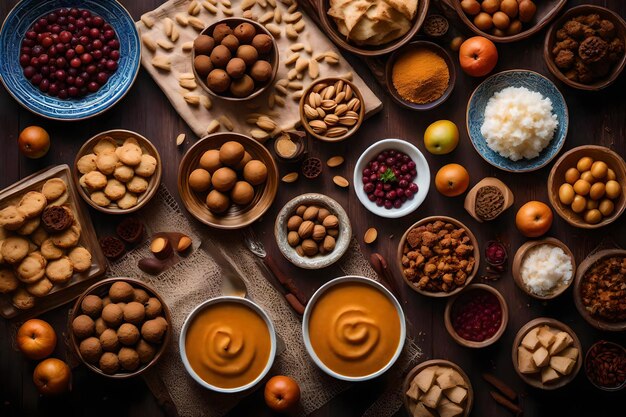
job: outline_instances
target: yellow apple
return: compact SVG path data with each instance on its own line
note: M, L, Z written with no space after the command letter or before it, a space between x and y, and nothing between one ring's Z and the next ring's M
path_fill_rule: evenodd
M428 126L424 134L424 145L429 152L436 155L441 155L450 153L457 147L459 139L459 132L457 126L452 121L446 120L439 120Z

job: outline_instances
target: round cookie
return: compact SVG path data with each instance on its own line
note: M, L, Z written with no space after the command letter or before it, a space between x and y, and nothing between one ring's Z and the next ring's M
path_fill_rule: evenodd
M74 225L61 233L57 234L52 237L52 242L57 246L61 248L68 248L76 246L79 240L80 236L80 228Z
M51 261L47 266L45 270L45 274L53 283L57 284L61 284L65 283L71 279L73 272L73 268L72 264L70 260L67 256L65 256L57 260Z
M127 189L132 192L135 193L142 193L146 191L148 187L148 181L140 176L136 176L130 180L126 185Z
M64 254L64 250L58 247L53 243L52 239L49 238L42 242L40 247L41 255L48 260L55 260L61 258Z
M10 293L15 290L19 287L19 281L12 270L8 268L0 268L0 294Z
M48 279L44 277L38 281L32 284L26 286L26 290L32 295L36 297L42 297L50 293L53 286L52 282Z
M77 162L77 167L78 171L82 174L86 174L93 171L97 170L96 160L97 156L92 153L82 156Z
M157 164L157 160L153 156L146 154L142 154L140 163L135 168L135 174L144 177L150 177L155 172Z
M119 208L124 209L129 209L137 205L138 199L136 195L132 193L128 192L121 198L121 199L117 201L117 204Z
M73 266L74 271L81 272L88 270L91 266L92 260L92 255L88 250L83 247L76 247L69 252L68 256Z
M38 227L30 236L30 238L33 243L39 246L41 246L43 242L44 241L49 238L49 236L47 232L43 227Z
M99 190L103 188L107 185L107 179L105 175L100 172L96 170L97 171L92 171L86 174L81 178L87 188L92 191Z
M90 195L90 199L97 205L101 207L105 207L109 205L112 201L106 196L104 192L100 191L96 191Z
M47 204L47 199L42 193L34 191L30 191L23 196L18 205L18 210L28 219L34 217L38 215L43 211Z
M42 193L49 202L56 200L60 197L66 192L67 188L66 184L62 179L58 178L52 178L44 183L42 189Z
M17 268L16 271L20 280L25 283L31 284L39 280L43 277L46 270L47 261L40 252L33 252L26 256Z
M2 257L4 261L10 264L15 264L19 262L26 257L29 251L30 246L28 240L22 237L12 236L5 239L1 249Z
M29 293L23 288L18 288L13 294L12 298L12 302L14 306L18 309L22 310L26 310L34 307L35 303L35 297Z
M27 236L34 232L39 226L41 222L41 221L40 217L34 217L24 222L22 226L18 229L17 228L16 232L21 235Z
M102 174L109 175L113 173L116 167L118 162L118 158L115 152L105 152L107 153L102 153L97 156L96 160L96 164L97 168Z
M135 174L135 171L130 167L126 165L120 164L118 164L113 173L114 178L121 182L125 183L131 181Z
M126 191L126 186L121 182L115 179L109 179L104 190L105 196L111 200L115 201L121 199L125 195Z
M110 152L114 152L117 147L117 142L112 138L107 136L103 138L94 146L93 151L96 155L103 153Z
M129 142L115 150L121 162L127 165L136 166L140 164L142 155L142 149L137 145Z
M16 230L20 228L24 223L25 219L25 215L17 209L17 207L13 205L10 205L1 210L0 211L0 226L8 230Z

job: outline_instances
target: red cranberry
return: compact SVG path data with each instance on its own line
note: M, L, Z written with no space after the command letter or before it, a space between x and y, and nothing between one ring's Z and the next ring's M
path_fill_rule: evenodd
M68 49L65 54L65 57L70 60L76 56L76 53L74 49Z
M82 63L80 59L78 58L73 58L70 62L70 66L74 68L78 68L80 67Z
M67 76L64 70L58 70L55 72L55 76L57 80L61 81L65 81Z
M81 54L85 53L85 49L84 45L80 44L78 45L76 45L75 50L76 54Z
M88 89L90 92L94 92L98 90L100 86L99 85L98 83L94 82L90 82L88 85Z
M31 63L31 57L27 54L22 54L20 57L19 61L21 66L24 68L30 65Z
M35 68L31 66L28 66L24 68L23 72L24 76L28 79L30 79L36 74L36 70Z
M87 64L91 63L93 59L92 55L88 53L85 53L81 55L80 59L82 63Z
M118 61L120 57L120 53L119 50L114 50L110 52L109 56L112 60L117 61Z
M118 65L116 61L110 60L106 62L106 68L110 71L115 71L118 67Z
M108 80L109 79L109 75L108 74L104 72L102 72L98 73L96 80L100 85L104 85Z

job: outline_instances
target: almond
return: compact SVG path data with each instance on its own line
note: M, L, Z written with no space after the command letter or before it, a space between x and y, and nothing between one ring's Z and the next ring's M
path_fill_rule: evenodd
M344 158L341 156L333 156L327 160L327 165L332 168L337 167L343 164L344 162Z
M324 239L323 243L323 247L326 252L330 252L334 250L336 243L335 239L332 235L327 235Z
M302 224L303 220L300 216L296 215L294 215L289 218L287 223L287 227L289 231L297 231L301 224Z
M339 223L338 218L334 215L330 214L332 215L329 215L325 218L324 219L322 223L324 227L328 229L332 229L337 228Z
M296 172L291 172L282 177L282 181L286 183L291 183L295 182L298 178L299 174Z
M300 238L297 232L295 231L291 231L288 233L287 240L289 245L293 247L296 247L300 242Z
M338 186L344 188L348 187L349 185L349 181L345 178L341 176L334 176L333 178L333 182Z
M315 256L318 252L318 246L316 242L311 239L307 239L303 241L301 246L303 251L305 255L310 257Z
M192 239L184 234L178 241L176 249L178 253L182 253L184 252L192 246Z
M169 71L171 70L171 62L169 57L161 55L157 55L152 58L151 63L153 66L157 68L162 70Z
M141 39L143 43L151 52L155 52L156 51L158 46L156 42L151 36L147 34L142 34Z
M220 128L220 122L217 120L212 120L209 124L207 128L207 134L211 134L217 132Z
M377 229L372 227L368 229L365 233L364 237L364 241L366 244L370 244L374 242L377 238Z
M309 206L305 211L303 215L303 219L306 220L313 220L318 217L319 209L317 206Z
M311 221L305 221L299 226L298 230L298 234L301 238L305 239L310 237L312 235L314 227L314 223Z
M176 145L179 146L183 144L185 140L186 135L183 133L182 133L178 135L176 139Z

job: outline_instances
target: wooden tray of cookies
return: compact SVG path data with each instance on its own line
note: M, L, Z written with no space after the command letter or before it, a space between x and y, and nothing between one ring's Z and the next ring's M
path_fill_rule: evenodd
M86 209L79 196L68 165L58 165L35 173L0 191L0 210L14 204L18 204L23 196L30 191L41 192L44 184L50 179L57 178L62 179L66 186L66 190L58 197L45 203L46 207L54 205L66 207L70 209L74 219L73 227L79 227L78 243L64 251L64 255L76 247L81 246L91 252L91 265L86 264L81 267L82 272L77 272L72 269L72 276L64 283L54 283L52 287L47 294L35 298L32 308L17 308L13 302L13 295L19 291L28 294L25 289L26 285L20 280L19 287L8 293L0 294L0 316L6 319L18 318L22 320L38 315L70 301L82 293L87 287L93 283L94 278L103 275L107 268L106 260L101 250L93 225ZM31 235L44 230L41 224L35 231L27 235L21 235L15 231L10 231L0 227L0 241L12 236L21 236L26 238L30 244L29 254L40 249L39 245L34 244L31 239ZM17 278L19 262L12 265L0 259L0 270L11 270ZM54 193L47 193L49 198L54 198ZM42 215L37 213L31 220ZM21 233L25 233L25 229L21 229ZM45 275L41 280L49 278ZM53 237L59 235L49 235Z

